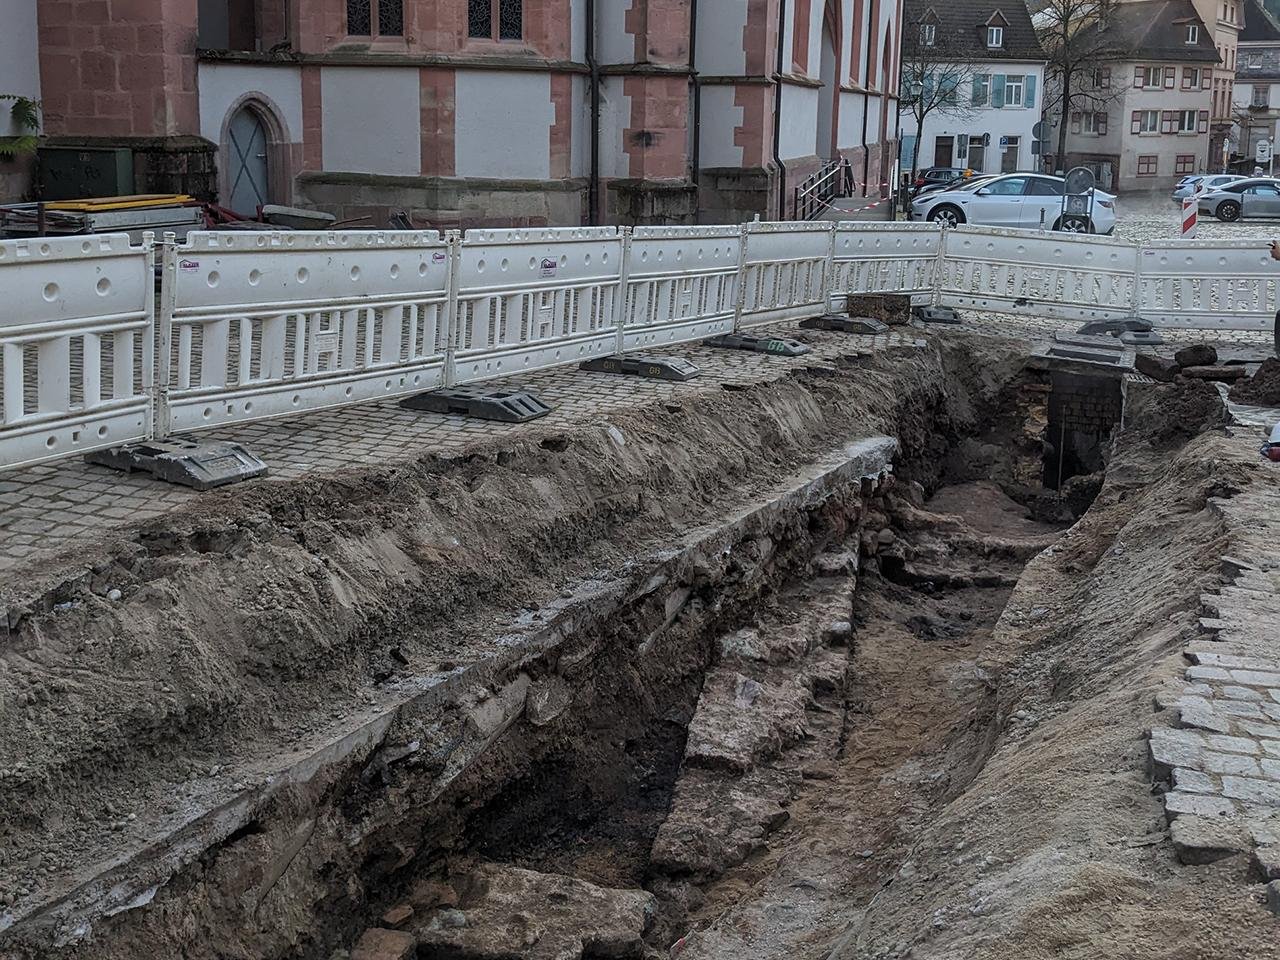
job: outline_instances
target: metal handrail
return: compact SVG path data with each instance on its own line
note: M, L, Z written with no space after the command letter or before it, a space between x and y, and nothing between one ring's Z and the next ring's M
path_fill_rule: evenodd
M821 213L828 205L830 200L840 197L851 196L853 191L852 169L847 158L841 157L828 162L794 188L794 217L798 220L810 220Z

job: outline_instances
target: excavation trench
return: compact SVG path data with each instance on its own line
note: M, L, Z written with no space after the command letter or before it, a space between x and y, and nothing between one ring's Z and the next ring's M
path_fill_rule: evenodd
M217 699L113 738L78 749L117 751L97 782L67 776L68 756L39 773L52 798L2 809L7 836L44 831L47 881L23 873L0 893L0 938L14 956L324 957L355 948L431 958L661 956L824 956L888 879L912 871L912 837L933 810L963 790L985 761L997 731L998 677L983 666L983 647L1024 564L1089 504L1097 475L1062 493L1044 490L1047 378L1024 367L1020 345L963 339L892 356L815 367L762 390L727 393L712 412L620 423L594 440L550 435L535 445L433 467L424 481L382 476L354 497L251 503L237 522L197 520L189 530L143 529L128 565L138 595L186 611L202 595L181 582L244 588L230 573L267 550L293 578L257 579L253 603L291 586L323 613L296 625L296 647L264 650L255 636L235 655L262 687L227 680ZM472 558L424 503L440 504L482 536L479 507L533 487L557 508L531 521L509 505L492 548ZM67 823L112 796L108 838L128 851L77 865ZM101 617L64 623L32 604L26 628L93 636ZM500 577L512 560L543 567L517 584ZM146 807L171 778L178 801ZM325 697L340 705L324 725L313 720ZM244 596L219 596L227 623ZM9 864L30 867L32 850L17 846ZM335 583L310 602L303 581ZM0 770L12 780L34 775L19 763ZM40 700L29 695L23 721L38 716ZM150 810L136 833L129 808ZM67 583L44 595L67 604ZM323 633L325 657L307 648Z

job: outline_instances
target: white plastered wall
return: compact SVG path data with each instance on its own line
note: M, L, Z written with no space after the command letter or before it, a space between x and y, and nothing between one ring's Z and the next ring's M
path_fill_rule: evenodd
M322 160L325 171L408 176L418 175L421 170L421 126L419 70L415 67L324 67L321 71Z

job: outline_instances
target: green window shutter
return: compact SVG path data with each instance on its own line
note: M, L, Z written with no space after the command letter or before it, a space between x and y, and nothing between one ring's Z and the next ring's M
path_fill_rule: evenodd
M974 75L972 82L972 89L971 102L974 107L985 105L986 99L986 76L982 75Z
M992 80L992 88L991 105L996 108L1003 108L1005 100L1005 75L993 75Z
M1035 108L1036 78L1034 75L1026 75L1024 82L1024 106L1028 108Z

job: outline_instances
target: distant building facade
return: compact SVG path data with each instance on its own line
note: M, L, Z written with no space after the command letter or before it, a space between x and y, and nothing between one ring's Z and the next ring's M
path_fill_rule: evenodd
M1232 152L1243 169L1257 156L1258 142L1266 138L1273 146L1280 135L1280 20L1259 0L1247 0L1244 9L1244 23L1239 41L1233 100L1235 123L1232 139Z
M956 85L953 105L938 106L924 118L923 131L918 130L915 113L904 111L902 118L902 166L907 170L919 137L919 168L942 166L973 169L977 174L1039 169L1040 144L1032 131L1041 117L1045 77L1045 56L1035 34L1024 0L966 0L944 3L933 0L907 0L905 24L920 34L906 45L906 58L918 52L919 72L906 63L906 76L931 72ZM947 38L936 63L929 52ZM926 76L923 82L939 82Z
M1093 169L1101 185L1111 190L1136 191L1163 189L1184 175L1218 169L1222 158L1211 150L1211 132L1219 57L1213 37L1189 0L1150 0L1117 5L1103 29L1106 38L1098 64L1085 84L1096 109L1072 109L1068 121L1066 167L1084 165Z
M872 197L892 177L896 154L901 0L132 0L128 4L64 0L40 5L39 58L46 131L53 145L128 148L138 192L185 189L247 214L263 201L316 207L382 227L391 211L406 210L417 223L441 226L710 222L786 215L793 188L832 159L846 157Z

